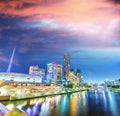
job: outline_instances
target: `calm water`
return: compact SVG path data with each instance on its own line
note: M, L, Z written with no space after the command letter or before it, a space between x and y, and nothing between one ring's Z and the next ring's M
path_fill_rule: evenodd
M23 110L24 111L29 115L27 116L120 116L120 93L106 92L80 92L76 93L70 94L56 96L41 98L29 100L16 101L12 102L3 102L9 109L15 107L16 107Z

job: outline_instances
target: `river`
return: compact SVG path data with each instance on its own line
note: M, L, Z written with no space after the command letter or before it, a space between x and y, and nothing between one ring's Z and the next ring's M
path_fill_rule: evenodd
M29 115L27 116L120 116L120 93L116 93L108 91L103 91L97 92L93 91L89 92L85 91L84 92L80 92L69 94L60 95L47 97L34 99L28 100L12 101L6 102L2 102L3 104L7 106L7 108L11 109L14 107L16 107L24 111Z

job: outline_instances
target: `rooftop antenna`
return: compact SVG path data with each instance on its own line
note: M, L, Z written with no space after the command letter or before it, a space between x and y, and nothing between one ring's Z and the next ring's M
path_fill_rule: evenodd
M11 58L10 59L9 65L6 72L9 73L10 73L13 60L15 51L15 49L14 47Z

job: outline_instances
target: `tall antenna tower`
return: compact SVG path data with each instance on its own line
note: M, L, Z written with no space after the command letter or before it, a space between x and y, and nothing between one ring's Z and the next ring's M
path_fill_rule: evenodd
M10 73L13 60L15 51L15 49L14 47L12 54L12 56L11 56L9 64L6 72L9 73Z

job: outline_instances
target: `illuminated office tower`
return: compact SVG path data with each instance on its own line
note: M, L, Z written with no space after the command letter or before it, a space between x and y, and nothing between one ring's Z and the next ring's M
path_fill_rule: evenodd
M79 77L78 77L73 73L75 72L69 72L68 76L65 78L68 79L70 82L71 83L75 85L79 84L80 80Z
M57 64L53 62L48 64L47 65L47 79L49 80L53 80L54 82L57 78Z
M77 69L75 74L79 79L79 83L83 83L84 79L83 81L83 75L82 77L80 69Z
M29 69L29 74L41 77L43 78L45 75L45 70L40 68L37 66L30 66Z
M75 74L77 77L81 77L81 73L80 69L77 69L75 73Z
M69 53L65 53L64 56L64 76L68 76L68 75L70 71L70 57Z
M62 78L62 65L58 64L57 64L54 62L47 64L47 79L50 80L55 81L63 79Z
M62 65L58 64L57 65L57 80L62 80Z

